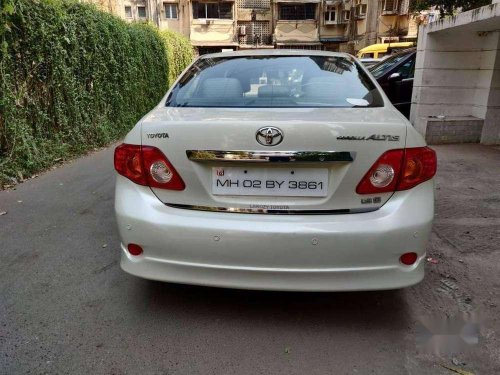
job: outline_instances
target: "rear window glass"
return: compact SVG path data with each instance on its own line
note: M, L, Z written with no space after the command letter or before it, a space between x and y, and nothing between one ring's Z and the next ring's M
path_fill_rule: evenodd
M408 57L408 54L397 54L399 55L394 55L390 57L389 57L376 65L370 67L369 69L374 77L377 78L381 77L384 74L390 69L395 66L401 61Z
M328 56L252 56L248 57L225 57L200 59L187 71L170 93L165 105L176 107L374 107L383 106L383 101L372 81L354 60L348 57Z

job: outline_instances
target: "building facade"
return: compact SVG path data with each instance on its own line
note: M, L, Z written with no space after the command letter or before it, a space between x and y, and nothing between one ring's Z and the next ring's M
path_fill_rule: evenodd
M349 37L349 49L356 51L369 45L377 43L383 43L416 39L416 27L412 29L410 25L411 18L409 14L409 0L351 0L351 12L353 17L352 28ZM408 33L414 31L414 35Z
M417 27L412 27L412 18L408 15L409 0L210 0L82 0L95 3L102 8L130 22L137 21L148 21L154 23L161 29L170 29L181 33L190 39L199 54L229 50L259 48L278 48L311 49L354 52L370 44L392 41L400 41L416 38Z

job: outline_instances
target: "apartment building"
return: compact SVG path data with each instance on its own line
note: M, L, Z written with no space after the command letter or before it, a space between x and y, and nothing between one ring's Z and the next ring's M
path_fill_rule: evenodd
M353 45L356 51L366 46L376 43L385 43L391 41L404 41L412 38L416 38L416 35L408 35L410 19L409 10L409 4L410 0L352 0L350 2L353 9L354 18L352 34L349 40Z
M408 39L410 18L408 14L409 0L170 0L81 0L92 2L128 21L148 21L154 23L161 29L171 29L187 36L200 54L229 50L259 48L278 48L313 49L354 52L369 44Z
M238 49L263 48L274 48L273 39L273 31L272 27L273 23L271 5L271 0L236 0L236 12L238 39Z

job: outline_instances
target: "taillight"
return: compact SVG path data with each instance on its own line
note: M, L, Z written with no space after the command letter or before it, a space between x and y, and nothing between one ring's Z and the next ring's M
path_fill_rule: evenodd
M359 194L371 194L395 191L402 165L404 154L404 150L401 149L397 150L391 150L386 152L376 161L357 186L356 191Z
M185 185L182 179L173 166L159 149L151 146L142 146L142 153L145 170L145 174L147 177L149 187L152 187L174 190L185 190Z
M184 190L185 185L182 179L175 169L162 152L157 148L150 146L143 146L126 144L122 144L115 149L114 160L115 169L120 174L134 182L140 185L172 190Z
M437 161L435 152L431 149L427 147L414 148L390 150L386 152L379 158L365 175L356 188L357 194L372 194L405 190L409 189L419 184L432 178L436 172Z
M114 158L114 166L116 171L120 174L134 182L141 185L147 185L147 180L143 172L143 164L141 152L141 146L137 145L121 144L115 149Z
M428 147L421 147L419 148L409 148L405 150L405 160L400 181L397 187L397 190L407 190L421 183L430 179L435 175L437 167L437 160L435 151Z

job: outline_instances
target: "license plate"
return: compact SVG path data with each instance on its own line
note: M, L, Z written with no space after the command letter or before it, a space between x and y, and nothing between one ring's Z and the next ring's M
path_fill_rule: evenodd
M285 196L308 197L323 197L327 195L328 185L328 168L252 168L230 167L214 167L212 170L212 194L217 195L262 196Z

